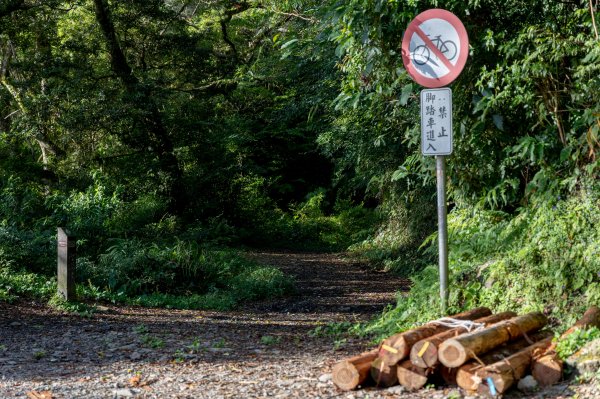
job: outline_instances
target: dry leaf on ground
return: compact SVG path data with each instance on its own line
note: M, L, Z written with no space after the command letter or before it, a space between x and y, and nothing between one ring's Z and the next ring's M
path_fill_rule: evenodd
M40 391L42 392L34 391L29 391L31 392L27 392L27 397L30 399L53 399L53 396L51 391Z

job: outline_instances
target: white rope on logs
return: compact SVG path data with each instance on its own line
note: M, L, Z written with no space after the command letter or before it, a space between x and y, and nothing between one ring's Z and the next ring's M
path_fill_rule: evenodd
M456 328L460 327L465 329L469 332L476 331L486 328L484 323L478 323L471 320L463 320L446 317L436 320L432 321L428 324L435 324L440 325L451 328Z

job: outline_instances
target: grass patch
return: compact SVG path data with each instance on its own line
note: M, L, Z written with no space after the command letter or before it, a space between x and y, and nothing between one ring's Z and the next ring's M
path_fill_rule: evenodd
M86 302L106 302L162 308L229 311L245 301L273 298L293 294L295 282L278 269L260 265L246 259L236 251L224 249L210 249L187 243L180 242L173 246L160 246L154 243L146 244L136 240L112 248L99 266L84 258L78 265L78 276L80 280L87 277L87 281L77 284L77 295L80 302L67 302L56 294L57 288L56 279L6 266L0 267L0 301L11 302L20 297L35 298L47 301L52 308L89 317L96 308ZM187 282L174 283L177 278L188 278ZM110 259L112 268L107 267Z

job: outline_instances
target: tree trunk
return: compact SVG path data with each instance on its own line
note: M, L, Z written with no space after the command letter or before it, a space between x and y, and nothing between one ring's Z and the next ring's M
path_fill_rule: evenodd
M386 364L392 365L396 364L408 356L412 347L416 342L440 333L450 330L451 328L431 322L420 327L402 333L396 334L383 341L379 351L379 356L384 360ZM490 309L482 307L451 316L451 318L462 320L472 320L490 315L491 313Z
M534 354L534 359L532 365L532 375L541 386L548 386L559 382L562 377L563 367L563 362L555 351L556 347L556 343L552 343L542 354ZM600 308L592 305L575 324L561 335L559 341L564 339L577 330L593 327L600 327Z
M467 361L504 343L518 338L530 332L535 331L543 327L547 323L547 319L542 313L530 313L525 315L512 318L498 323L486 329L466 334L444 341L439 348L439 360L447 367L458 367L462 365Z
M381 387L388 387L398 384L397 369L397 365L387 365L384 360L380 358L377 358L372 362L370 371L372 379L375 381L376 386Z
M450 368L442 367L442 375L449 384L456 384L467 391L472 392L477 391L478 387L481 382L481 377L477 375L477 372L487 365L501 361L509 357L516 352L528 347L533 342L537 342L553 337L552 331L541 331L530 336L531 342L523 338L510 343L505 344L481 356L478 361L474 360L467 363L458 368Z
M187 201L183 181L183 173L174 152L174 146L165 127L157 105L149 90L139 82L127 60L118 40L107 0L94 0L96 19L103 33L110 56L112 70L118 76L130 98L131 106L144 111L145 116L141 117L139 121L147 132L146 142L141 142L125 138L126 143L138 149L144 149L149 147L158 159L161 171L168 176L168 184L170 188L167 194L171 198L170 209L172 213L179 214L185 209Z
M369 375L371 364L377 357L377 349L362 354L342 361L335 364L332 370L332 377L334 384L343 390L351 390L363 384Z
M505 359L490 365L477 372L477 376L479 376L482 382L478 387L478 393L485 394L497 392L499 394L506 392L510 387L520 379L525 376L531 364L533 352L538 349L547 347L551 343L552 337L548 338L529 346ZM493 382L494 388L490 387Z
M466 328L462 327L458 327L435 335L415 343L411 348L410 357L411 362L416 366L426 368L432 368L439 364L438 353L438 348L440 344L446 340L457 336L464 333L468 332ZM517 316L515 312L505 312L474 320L477 323L482 323L486 328L498 322Z

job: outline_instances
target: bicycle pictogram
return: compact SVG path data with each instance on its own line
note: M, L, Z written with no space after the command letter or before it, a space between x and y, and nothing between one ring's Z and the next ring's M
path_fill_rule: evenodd
M441 39L441 35L437 35L431 41L442 54L446 57L448 61L452 61L456 57L457 53L457 45L451 40L447 40L445 41ZM415 64L419 65L423 65L430 61L431 54L431 50L424 44L416 47L412 54L412 58Z

